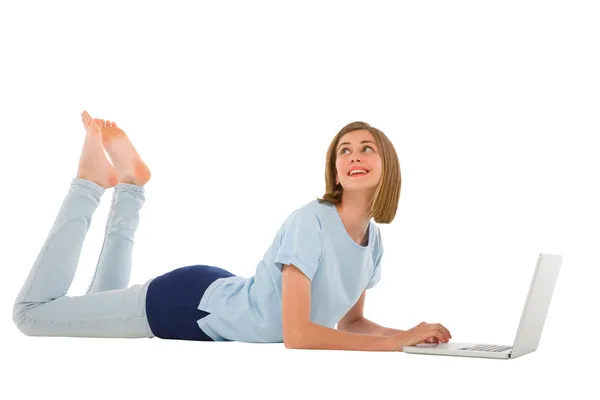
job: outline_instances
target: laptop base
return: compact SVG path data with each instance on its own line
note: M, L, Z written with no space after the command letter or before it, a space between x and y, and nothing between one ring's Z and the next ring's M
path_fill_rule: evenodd
M511 354L512 348L500 352L492 351L470 350L463 350L461 348L479 346L483 345L479 343L441 343L439 344L420 344L413 346L403 346L403 352L410 354L441 355L446 356L473 357L480 358L503 359L507 359L511 358Z

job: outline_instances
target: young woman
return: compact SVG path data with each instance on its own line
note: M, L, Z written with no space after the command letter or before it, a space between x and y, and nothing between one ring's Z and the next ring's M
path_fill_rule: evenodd
M210 341L281 342L288 348L382 351L402 351L404 345L432 342L447 342L452 335L443 325L422 323L406 331L385 328L363 317L366 290L380 281L383 247L379 229L374 223L390 223L396 214L401 184L399 161L393 145L381 131L363 122L351 122L335 136L328 150L326 162L326 194L291 212L251 277L245 278L215 266L193 265L178 268L140 284L128 287L135 231L139 221L139 212L145 201L144 191L151 174L125 133L113 122L93 118L84 110L82 117L86 132L77 175L73 180L48 236L14 303L13 321L23 334L31 336L115 337L126 338L157 337L167 339ZM103 246L94 276L86 295L66 296L75 274L82 245L93 215L105 190L114 187Z

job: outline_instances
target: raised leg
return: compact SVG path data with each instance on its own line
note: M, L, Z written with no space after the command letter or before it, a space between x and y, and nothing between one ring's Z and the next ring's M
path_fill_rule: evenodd
M147 287L150 281L126 289L110 290L78 296L66 296L75 274L85 236L90 226L92 215L97 208L105 188L87 179L75 178L63 202L56 219L45 242L36 259L15 301L13 309L13 321L24 334L34 336L132 337L153 337L147 322L145 307L145 298ZM99 283L104 284L101 277Z
M87 293L92 293L111 290L127 288L130 280L134 239L135 233L139 223L139 213L145 202L144 187L127 183L119 183L114 188L111 205L106 225L103 245L99 256L98 263Z

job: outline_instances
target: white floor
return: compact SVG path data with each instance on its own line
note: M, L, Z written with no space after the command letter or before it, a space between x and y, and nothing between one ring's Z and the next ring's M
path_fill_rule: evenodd
M28 338L10 330L3 330L1 399L128 399L149 397L210 399L257 395L262 399L317 398L354 398L383 399L417 395L421 398L444 398L454 393L464 398L505 398L517 392L523 397L542 398L548 395L584 397L590 394L593 383L591 369L581 365L586 358L583 353L552 352L550 348L513 360L491 360L389 353L287 350L282 344L209 343L140 339Z

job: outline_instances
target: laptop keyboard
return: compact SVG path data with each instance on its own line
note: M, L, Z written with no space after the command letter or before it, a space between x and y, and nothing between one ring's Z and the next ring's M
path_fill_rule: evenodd
M475 346L460 348L460 350L485 351L498 352L499 352L511 349L511 346L495 345L475 345Z

